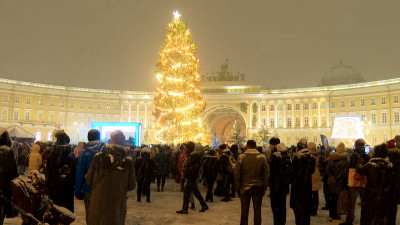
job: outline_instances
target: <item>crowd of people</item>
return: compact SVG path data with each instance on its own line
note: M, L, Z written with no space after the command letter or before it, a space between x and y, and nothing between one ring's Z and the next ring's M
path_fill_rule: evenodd
M348 148L341 142L335 147L320 146L303 138L298 141L297 146L286 147L277 137L270 138L268 147L257 146L256 141L248 140L245 146L234 144L230 146L223 144L217 147L203 146L197 143L189 142L175 146L167 145L136 146L127 144L125 136L122 131L117 130L110 134L110 141L106 144L100 140L100 131L93 129L88 132L88 142L81 142L76 146L70 144L69 136L63 131L56 132L56 142L36 142L31 146L26 143L11 142L8 133L4 128L0 128L0 224L2 225L5 216L16 216L15 207L20 213L24 224L35 224L39 221L51 224L71 224L74 220L74 198L84 201L87 224L124 224L127 211L127 192L136 188L138 203L144 196L147 203L151 203L151 184L155 183L157 192L164 192L166 177L172 177L183 193L183 204L176 214L189 214L189 208L195 209L194 196L200 203L200 212L206 212L217 196L224 202L230 202L232 198L239 197L241 204L241 224L248 224L250 202L253 202L254 224L261 224L262 216L261 207L263 198L268 188L274 224L279 225L286 224L287 204L287 196L297 225L309 225L311 217L318 215L319 203L319 189L323 191L325 205L320 209L329 211L329 221L337 223L341 221L340 215L346 215L340 224L345 225L353 224L357 197L361 196L361 225L392 225L396 223L397 206L400 202L400 136L374 147L370 152L366 153L364 148L369 145L362 139L356 140L353 148ZM199 185L203 185L207 191L204 199L199 189Z

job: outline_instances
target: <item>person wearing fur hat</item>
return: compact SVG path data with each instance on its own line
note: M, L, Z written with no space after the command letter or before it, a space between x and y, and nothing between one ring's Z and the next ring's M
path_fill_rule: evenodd
M89 209L89 217L88 224L93 225L113 224L120 225L124 225L127 211L127 192L133 190L136 186L135 172L132 158L128 154L127 150L125 148L125 136L122 131L116 130L110 134L110 144L107 145L104 151L96 154L93 159L88 172L85 178L88 184L92 186L92 191Z
M17 165L16 162L13 151L11 148L12 143L8 133L6 129L0 127L0 195L7 199L7 200L11 200L12 195L11 190L10 183L14 178L18 177ZM10 214L11 210L11 206L5 203L4 201L0 200L0 224L4 224L3 223L5 216Z
M328 157L328 163L326 169L326 173L328 176L328 180L330 200L329 217L331 221L335 221L340 219L337 210L337 204L339 197L340 192L345 188L347 181L347 175L346 171L348 167L348 155L344 152L345 146L343 141L336 146L336 152L331 152Z
M54 150L50 153L45 171L47 188L50 199L57 205L62 206L68 209L72 212L74 212L74 189L76 170L76 160L71 147L69 143L70 139L68 135L63 131L59 131L56 135L57 140L54 146Z
M31 147L31 151L29 155L29 160L27 172L26 172L27 174L33 170L35 170L39 171L42 165L42 157L39 152L40 150L40 146L36 144L35 144Z
M315 170L313 174L312 175L312 200L311 215L316 217L317 213L319 204L319 193L318 193L322 186L319 169L319 165L320 153L317 149L316 143L312 142L310 142L306 145L309 147L307 147L310 151L311 154L314 158L316 163L315 164Z
M270 192L271 208L273 213L274 225L282 225L286 224L286 198L289 191L289 186L291 178L291 162L287 147L282 143L280 143L275 146L276 150L271 156L270 169Z
M356 171L361 175L365 175L367 178L367 183L365 189L362 194L361 203L361 216L360 225L386 225L388 221L390 209L395 201L395 192L392 188L392 175L393 165L387 158L388 150L386 144L382 144L377 146L376 146L374 155L368 163L364 165L360 164L357 167Z
M354 152L350 155L349 160L348 169L355 169L360 161L362 165L364 165L369 162L370 157L366 154L365 153L365 147L366 143L364 139L358 139L355 141L354 148ZM349 201L347 213L345 222L340 223L340 225L352 225L354 220L355 214L355 208L356 202L358 195L360 195L363 189L363 187L349 187Z
M143 193L146 197L146 202L150 203L151 202L150 197L150 190L151 182L154 180L155 176L156 165L155 160L151 158L151 150L147 147L145 147L141 149L140 157L139 155L138 159L134 162L136 176L137 186L137 202L141 202L141 197Z
M290 206L293 210L295 215L295 221L297 225L310 225L310 216L312 201L312 175L315 170L315 159L311 156L310 152L307 148L307 138L303 138L298 141L297 147L297 151L294 156L292 162L292 183L290 197Z

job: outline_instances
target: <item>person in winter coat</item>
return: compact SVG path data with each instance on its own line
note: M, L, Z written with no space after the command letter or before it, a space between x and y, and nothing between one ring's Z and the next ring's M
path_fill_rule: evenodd
M282 143L281 143L276 146L277 151L273 153L271 157L270 168L270 193L271 207L273 214L274 221L274 225L282 225L286 224L286 198L289 191L289 186L291 178L291 162L287 147Z
M362 139L358 139L355 141L354 148L354 152L350 155L349 160L349 164L348 169L355 169L359 163L360 161L362 165L364 165L369 161L370 157L366 154L365 153L365 148L366 142ZM339 224L340 225L352 225L354 220L355 214L355 208L357 196L361 194L364 188L362 187L349 187L349 203L347 212L346 221Z
M188 156L187 151L187 147L185 145L181 145L182 153L179 157L178 164L178 170L180 177L181 191L184 192L185 180L183 176L183 165L186 160L187 160Z
M330 199L329 217L331 221L337 220L341 219L337 211L337 205L340 193L346 186L347 182L347 173L346 171L348 167L348 155L344 152L345 146L343 142L340 142L336 148L336 152L331 152L328 157L328 164L326 170L328 176L328 180Z
M78 157L78 162L76 171L74 195L79 199L83 198L85 207L86 217L86 222L88 222L89 216L89 212L90 200L92 191L92 187L88 185L85 179L85 176L87 173L91 164L92 160L96 154L105 150L105 143L100 140L100 132L95 129L91 129L88 133L87 137L89 142L85 146L85 147Z
M48 159L47 166L45 171L47 188L49 197L56 205L64 207L68 209L72 212L74 212L74 188L76 168L76 160L70 145L69 144L70 138L65 132L61 131L56 134L57 140L55 144L54 149L50 154Z
M234 172L235 182L240 192L241 210L241 220L240 224L248 224L248 218L250 205L250 201L253 200L254 222L255 225L261 225L261 211L262 199L268 186L269 176L269 167L266 159L264 155L258 152L256 149L257 146L255 140L247 140L246 151L241 155L239 157L235 167Z
M393 168L393 164L386 158L388 151L386 144L382 144L375 147L375 152L372 158L367 164L363 165L360 163L355 171L361 175L367 175L367 184L362 194L361 203L361 216L360 225L387 225L389 217L390 209L395 201L395 190L393 190L391 184L393 176L392 172Z
M18 177L17 164L14 155L13 151L11 148L12 143L8 133L6 129L0 127L0 195L10 201L12 197L10 183L14 178ZM0 224L4 224L3 223L5 216L10 214L11 210L11 206L1 199L0 200Z
M182 210L176 211L176 213L181 214L188 214L189 198L192 191L194 195L199 201L201 206L200 212L204 212L209 209L200 192L197 183L200 175L201 165L202 160L199 152L194 151L195 144L192 142L188 142L187 149L189 156L185 164L185 167L183 173L184 177L187 181L184 189L184 193Z
M36 144L35 144L31 147L31 151L29 155L29 162L27 172L26 172L27 174L33 170L35 170L39 171L42 166L42 157L39 152L40 150L40 146Z
M230 159L230 152L228 148L224 149L219 160L219 171L221 175L222 179L222 194L224 198L220 200L226 202L227 202L231 201L230 194L230 177L229 175L231 171L230 170L232 167Z
M218 161L215 155L216 153L215 149L210 149L208 153L204 158L203 170L203 174L206 179L207 185L207 193L205 199L206 202L211 201L209 202L213 202L213 192L212 194L214 184L218 173L217 168Z
M312 201L312 175L315 170L315 159L311 156L310 152L307 148L307 139L303 138L298 141L297 147L298 151L294 156L292 162L292 183L290 197L290 206L293 210L295 215L295 219L296 225L310 225L310 216Z
M128 154L125 148L125 136L122 131L116 130L110 134L110 144L107 145L105 151L96 154L93 159L88 172L85 178L87 183L92 186L91 202L89 208L89 225L104 225L108 224L119 225L124 225L127 211L127 192L133 190L136 186L135 174L133 160Z
M160 191L163 192L164 191L165 181L166 178L169 174L169 160L170 162L169 156L163 146L160 146L159 149L159 153L156 155L155 160L157 168L156 172L157 182L157 191L160 192Z
M146 197L146 202L150 203L151 202L150 197L150 188L151 184L155 177L156 164L154 160L154 159L151 158L151 151L149 148L145 147L141 149L141 152L139 158L134 162L137 185L137 202L141 202L141 198L143 193Z
M317 213L319 204L319 194L318 192L320 188L321 190L322 185L320 177L319 167L319 163L320 153L317 149L316 143L312 142L307 143L307 147L310 151L311 156L314 157L316 163L315 164L315 170L313 174L312 175L312 196L311 215L316 217Z
M389 208L388 224L391 225L396 225L397 206L400 202L400 149L396 148L395 142L393 141L389 141L387 145L388 147L388 155L389 161L393 164L392 175L393 173L393 178L391 183L392 185L392 190L394 190L394 195L396 196L393 198L397 200L395 201L391 201L393 205Z

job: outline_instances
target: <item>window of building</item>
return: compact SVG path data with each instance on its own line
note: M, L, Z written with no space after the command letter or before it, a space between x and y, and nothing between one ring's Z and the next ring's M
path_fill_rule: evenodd
M377 114L373 113L371 115L371 123L376 123L376 115Z
M296 117L295 122L295 126L298 127L300 126L300 118L298 117Z
M350 107L354 107L355 105L355 101L354 100L350 100Z
M15 98L15 103L20 103L20 98L21 97L17 96Z
M74 103L73 102L69 102L69 108L74 108Z
M270 111L274 111L274 105L270 105Z
M340 100L340 107L345 107L345 101L344 100Z
M361 99L360 100L360 106L365 106L365 99L363 98Z
M312 105L313 109L317 109L317 103L314 102Z
M42 121L43 119L43 113L42 112L38 112L37 115L37 117L38 121Z
M283 127L283 120L281 116L279 116L278 119L278 125L279 127Z
M324 109L326 108L326 103L324 102L321 103L321 108Z
M399 113L400 114L399 112L398 112L394 112L394 121L395 123L399 123L400 121Z
M97 109L101 109L102 108L102 104L100 103L98 103Z
M282 110L282 104L279 104L278 106L278 110Z
M14 121L18 121L19 119L19 111L14 111L13 114L13 119Z
M381 104L386 104L386 97L384 96L382 97L381 98Z
M59 113L58 118L58 120L60 124L64 124L65 115L62 113L63 114Z
M275 121L273 117L271 117L270 120L270 127L274 127L275 125Z
M287 110L291 110L291 106L293 106L291 104L287 104Z
M382 113L382 123L387 123L387 113Z
M125 111L129 111L129 105L123 105L123 110Z
M49 112L49 122L54 122L54 112Z
M9 100L9 95L5 94L4 96L3 94L3 102L8 102Z
M43 105L43 99L39 99L38 101L38 105Z
M309 126L308 120L308 116L305 116L304 119L304 126L307 127Z
M322 116L321 123L322 121L322 126L327 126L327 121L325 115L323 118Z
M88 109L93 109L93 104L91 103L88 104Z
M30 119L30 113L31 112L27 111L25 113L25 119L24 117L25 121L29 121Z
M108 102L106 105L106 109L109 110L110 108L110 104Z
M287 120L287 126L289 127L293 126L292 125L291 117L288 117Z
M266 110L264 103L261 107L262 112L263 111L267 111Z
M81 102L80 105L80 109L84 109L84 103Z
M331 102L331 108L335 108L335 102Z
M262 117L262 125L265 126L266 122L266 118L264 117Z
M60 107L64 107L65 101L64 100L60 100Z
M3 121L7 121L8 119L8 109L2 109L1 118Z
M366 116L367 115L363 114L361 116L361 121L365 122L366 120Z
M371 98L370 100L370 104L373 105L375 105L375 98Z
M316 116L314 116L313 119L313 125L314 127L318 126L318 120Z
M287 141L288 147L291 143L291 137L289 135L287 138Z
M82 115L78 115L78 120L79 124L84 124L84 116Z
M300 110L300 104L296 103L295 106L295 110Z
M308 110L308 103L304 103L303 108L304 110Z
M394 96L394 100L393 101L394 103L398 103L399 102L398 97L399 96Z
M28 97L26 99L26 104L31 104L31 99L32 98Z
M124 116L126 117L123 117L123 122L128 122L128 117Z
M136 117L132 117L131 122L137 122Z
M387 142L387 134L383 134L383 142Z

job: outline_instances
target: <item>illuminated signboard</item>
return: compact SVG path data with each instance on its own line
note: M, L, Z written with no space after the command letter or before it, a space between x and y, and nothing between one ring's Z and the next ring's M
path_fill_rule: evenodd
M365 138L362 128L362 122L359 116L336 116L335 118L334 125L331 138L347 138Z
M114 122L93 122L92 124L92 128L100 131L102 140L108 140L110 137L110 133L111 133L116 130L121 130L124 134L127 140L130 136L134 138L136 147L141 145L141 124L139 123L134 123Z

